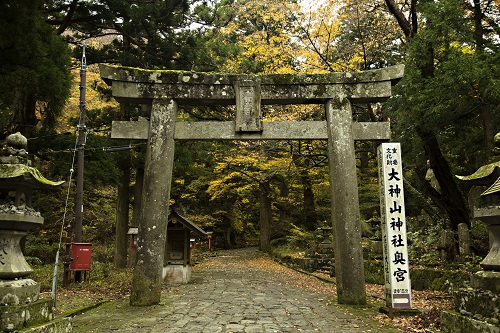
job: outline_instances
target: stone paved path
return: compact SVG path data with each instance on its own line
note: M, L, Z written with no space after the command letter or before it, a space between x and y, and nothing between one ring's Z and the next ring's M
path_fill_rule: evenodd
M213 333L310 332L381 332L400 332L370 319L377 311L376 307L366 308L338 306L330 295L317 293L306 286L300 286L289 280L298 274L290 270L291 274L276 273L272 268L272 261L261 258L261 254L255 248L221 252L218 257L194 267L192 283L167 289L162 295L162 301L160 305L145 307L130 307L127 299L111 302L74 318L73 325L75 333L108 332L185 333ZM308 277L312 283L316 283L315 278Z

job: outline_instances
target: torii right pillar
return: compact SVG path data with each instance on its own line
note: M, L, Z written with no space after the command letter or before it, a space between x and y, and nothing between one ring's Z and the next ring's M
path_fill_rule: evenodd
M328 149L331 208L334 232L335 256L335 265L338 303L359 305L366 304L366 293L361 238L360 216L358 194L357 177L354 142L352 127L352 114L350 102L344 94L340 93L335 98L327 101L325 105L328 133Z

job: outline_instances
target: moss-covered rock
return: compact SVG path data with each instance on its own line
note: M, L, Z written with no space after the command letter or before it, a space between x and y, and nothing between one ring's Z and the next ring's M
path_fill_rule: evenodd
M365 280L367 283L376 284L383 284L385 283L384 278L384 268L383 261L381 260L375 260L371 259L373 260L365 260L364 262L365 274Z
M452 286L459 286L470 280L470 274L465 272L450 270L446 270L423 268L412 268L410 271L412 289L417 290L434 290L447 291Z
M487 323L476 319L461 315L462 314L452 311L443 311L441 314L441 330L445 333L500 333L500 327L493 325Z
M453 293L455 309L461 313L468 314L472 316L478 315L482 318L500 318L499 308L500 310L500 298L491 292L487 291L472 289L465 290L458 290Z

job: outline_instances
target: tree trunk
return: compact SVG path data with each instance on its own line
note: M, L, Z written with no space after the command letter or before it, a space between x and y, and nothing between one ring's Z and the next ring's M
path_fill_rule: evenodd
M434 191L430 188L427 192L438 207L442 208L448 216L453 230L458 230L458 224L465 223L470 227L470 221L468 209L461 193L456 184L448 164L441 151L436 137L432 130L417 126L416 130L424 145L424 149L430 162L430 165L441 188L441 193ZM396 3L392 0L385 0L390 11L397 20L407 39L411 40L417 32L417 18L415 10L416 1L412 0L411 11L411 22L406 19ZM423 78L432 78L434 75L434 46L429 40L425 45L425 54L419 57L416 64Z
M483 126L484 138L485 152L485 156L489 159L493 157L493 150L495 146L494 143L494 135L495 135L492 124L491 111L491 104L487 104L482 106L481 110L481 114Z
M428 182L423 182L426 186L426 191L427 197L422 194L405 178L404 181L405 192L408 196L412 197L412 199L417 205L419 207L425 211L435 223L440 223L440 221L448 221L440 213L438 209L431 204L431 200L429 200L430 195L427 191L434 190L436 193L437 191L432 188ZM442 209L442 213L446 213L444 209Z
M139 222L140 216L140 210L142 202L143 183L144 175L144 170L142 167L136 169L136 176L134 188L133 214L132 217L132 226L138 226L140 221Z
M129 163L121 163L120 166L122 170L122 175L119 182L118 189L118 193L116 213L116 226L115 249L115 253L114 264L116 268L125 268L127 265L127 239L129 208L129 193L130 171Z
M441 151L436 137L433 132L421 128L417 128L417 132L424 143L424 148L432 169L440 186L441 190L440 196L437 192L431 198L438 206L443 208L449 217L452 229L457 231L459 223L464 223L470 228L469 210L457 185L456 184L448 164Z
M393 0L385 0L386 5L391 13L395 18L397 20L398 24L405 35L407 39L411 39L417 31L416 16L415 8L414 4L415 0L412 0L412 4L410 12L411 20L408 20L404 14L399 8L397 3Z
M270 191L270 184L268 180L259 184L259 191L260 213L260 251L269 251L270 247L270 240L271 226L272 214L271 199L269 195Z
M317 215L315 205L315 199L311 181L306 169L304 171L301 175L301 181L303 188L303 212L304 220L303 224L305 228L309 231L314 231L317 226Z
M485 156L489 159L493 156L494 142L493 142L495 133L494 132L492 124L491 113L492 106L487 102L481 106L481 115L483 127L484 137L485 152ZM473 11L474 29L474 38L476 46L477 51L481 58L484 56L484 50L485 44L483 22L484 15L480 0L474 0L473 3L474 7Z
M125 268L127 265L127 241L128 235L127 235L129 219L129 198L130 192L129 188L130 184L131 171L130 158L127 152L126 156L118 161L118 165L121 171L121 175L118 186L118 193L116 213L115 238L115 253L114 264L116 268ZM122 120L129 119L133 106L129 104L122 104L120 106Z
M20 91L14 91L14 95L11 107L12 113L9 120L9 124L6 126L5 131L1 136L4 137L15 132L19 132L28 138L34 137L37 124L38 124L38 120L36 116L36 99L32 96L27 96Z
M140 223L140 212L142 201L143 184L144 174L144 169L139 167L136 171L136 176L134 190L133 212L131 226L138 227ZM134 267L136 260L136 247L130 244L129 249L129 253L127 267ZM132 242L131 238L129 242Z
M231 248L233 242L232 241L232 236L231 238L232 231L232 227L230 226L226 228L225 229L225 234L224 232L225 238L226 248Z
M474 30L474 34L473 34L476 45L477 50L481 53L484 49L485 40L484 39L484 32L483 25L482 21L484 16L481 6L481 1L479 0L473 0L473 5L474 9L473 10Z

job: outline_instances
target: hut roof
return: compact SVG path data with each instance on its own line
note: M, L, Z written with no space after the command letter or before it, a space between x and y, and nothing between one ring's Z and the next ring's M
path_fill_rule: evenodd
M201 237L207 235L207 232L206 232L194 223L183 216L175 210L174 211L173 209L168 218L168 220L169 224L172 220L174 223L179 222L185 227L189 229L193 232L197 234Z

